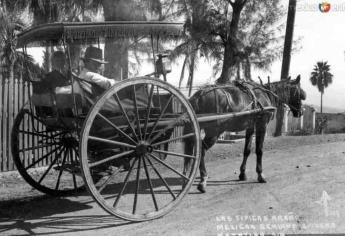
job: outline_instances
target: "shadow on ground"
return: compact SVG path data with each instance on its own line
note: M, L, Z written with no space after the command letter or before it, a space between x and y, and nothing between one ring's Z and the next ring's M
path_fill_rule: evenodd
M131 223L106 214L102 215L85 215L71 216L71 214L65 214L90 209L93 207L87 204L65 198L60 198L48 196L40 196L38 197L32 197L0 202L0 235L12 235L16 234L33 235L44 235L53 233L60 234L73 233L91 230L122 226ZM55 216L60 214L64 216Z
M96 230L115 227L129 224L133 224L132 223L121 220L111 216L105 215L82 215L84 216L50 217L44 217L39 219L39 221L29 221L21 219L17 219L0 222L0 234L6 235L6 233L12 235L14 231L15 234L34 235L40 235L61 234L74 233L92 230Z

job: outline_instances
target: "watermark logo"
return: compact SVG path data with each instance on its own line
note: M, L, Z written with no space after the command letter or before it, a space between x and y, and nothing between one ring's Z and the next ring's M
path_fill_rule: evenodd
M316 203L317 203L323 207L324 209L325 216L328 217L329 215L329 202L331 199L331 198L326 191L323 191L322 195L319 201L316 201Z
M330 210L330 202L332 199L326 191L324 191L323 190L322 195L319 201L314 201L318 204L323 207L325 217L340 217L340 212L337 210Z
M331 9L331 4L327 2L324 2L319 4L319 8L322 13L328 13Z

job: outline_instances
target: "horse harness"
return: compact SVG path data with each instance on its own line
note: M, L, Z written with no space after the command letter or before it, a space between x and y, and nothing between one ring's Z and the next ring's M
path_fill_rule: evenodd
M214 85L210 86L203 90L202 91L199 95L199 97L203 96L208 93L213 92L215 96L216 112L218 114L220 113L219 98L219 93L216 92L219 91L225 96L227 102L227 106L230 107L231 101L230 93L225 89L229 88L236 87L249 96L252 101L243 109L240 111L246 111L250 109L259 109L263 110L263 106L259 100L257 98L254 91L256 89L261 89L261 87L253 85L252 83L246 81L238 80L233 83L234 84L221 86L217 85ZM263 91L266 92L268 91L264 88L262 88ZM267 90L270 92L272 91Z

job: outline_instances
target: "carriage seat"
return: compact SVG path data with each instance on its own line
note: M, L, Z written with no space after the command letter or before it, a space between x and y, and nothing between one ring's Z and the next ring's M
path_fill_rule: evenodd
M74 86L75 90L74 92L75 98L73 96L70 81L64 76L60 72L52 71L45 76L41 81L32 82L33 88L33 93L31 97L31 100L36 109L36 111L40 117L56 116L56 111L67 116L71 116L74 102L74 98L78 107L83 105L80 89L78 91L78 85Z

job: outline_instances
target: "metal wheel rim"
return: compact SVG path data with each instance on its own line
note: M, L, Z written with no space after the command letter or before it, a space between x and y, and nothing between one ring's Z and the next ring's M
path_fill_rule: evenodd
M61 184L60 180L65 177L67 173L63 170L62 166L68 163L68 158L73 156L74 161L78 161L76 159L78 154L77 150L74 150L72 155L72 150L64 147L55 145L55 148L50 148L53 152L49 155L50 152L46 151L46 153L39 153L39 155L44 155L37 158L34 162L38 161L40 159L45 156L47 156L40 161L46 161L51 158L51 161L56 159L56 163L51 166L47 162L47 168L40 177L43 177L40 183L40 179L33 178L33 175L29 173L31 169L35 169L39 162L33 166L29 167L34 163L29 163L30 161L25 160L25 154L20 155L21 151L18 137L20 128L19 127L22 123L25 118L25 115L31 116L30 110L24 106L20 111L15 119L11 134L11 150L14 162L17 169L26 182L36 189L44 193L55 196L59 196L73 194L83 189L83 185L80 176L71 173L72 177L70 180L73 186L66 188L60 190ZM61 154L61 160L65 159L65 163L61 162L61 168L55 172L58 173L58 178L55 183L51 185L43 184L45 177L43 175L47 176L52 174L55 170L58 159ZM56 153L59 156L49 157ZM33 124L30 124L30 128L32 128ZM30 137L34 135L34 134L28 137L34 138ZM30 143L29 145L35 145ZM66 158L63 156L66 155ZM54 149L57 151L53 151Z
M92 107L84 123L81 134L80 149L81 163L85 181L87 188L92 196L102 208L111 214L123 219L133 221L143 221L150 220L161 217L169 212L179 203L190 188L194 179L199 165L200 157L200 131L196 116L191 106L182 93L172 86L156 79L142 78L137 78L120 82L104 93ZM114 210L108 205L104 199L98 192L92 180L91 174L90 172L87 154L87 143L91 125L93 120L105 101L116 92L130 85L134 85L143 84L143 83L150 84L166 89L180 99L180 101L185 107L191 119L195 134L196 142L196 154L195 152L196 160L193 166L193 170L190 177L190 181L186 185L184 189L175 200L171 202L166 206L158 211L143 215L134 215L119 211L114 212Z

